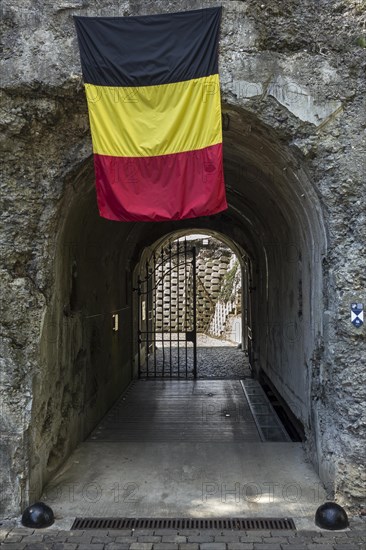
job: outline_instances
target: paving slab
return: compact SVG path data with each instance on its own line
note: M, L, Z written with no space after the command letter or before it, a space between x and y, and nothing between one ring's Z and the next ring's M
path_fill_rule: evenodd
M218 531L210 530L209 534L202 530L196 537L198 542L178 542L180 536L176 530L175 536L169 535L171 542L167 541L145 542L140 541L118 542L109 542L108 531L100 530L100 539L107 542L72 543L65 542L71 533L64 531L57 531L53 526L47 530L48 537L44 536L45 540L39 541L39 533L35 532L33 537L20 527L15 527L14 524L3 530L6 539L0 545L2 550L62 550L178 550L203 550L225 548L225 550L273 550L279 548L283 550L318 550L322 548L326 550L363 550L365 546L363 539L365 522L358 519L352 520L350 528L347 533L352 544L340 544L339 539L344 536L345 532L333 532L322 530L318 539L322 544L314 544L314 530L306 531L287 530L287 535L280 538L286 540L280 544L275 532L266 532L262 530L262 534L255 543L250 543L233 541L231 536L233 533L229 531ZM237 531L241 541L248 540L252 531ZM22 541L6 543L11 540L12 529L16 529L16 535L21 537ZM52 534L57 534L58 541L52 539ZM149 535L155 537L153 529ZM147 530L144 536L149 537ZM28 543L22 542L23 538ZM46 530L42 530L43 535ZM220 536L220 541L216 538ZM264 536L265 533L270 536Z

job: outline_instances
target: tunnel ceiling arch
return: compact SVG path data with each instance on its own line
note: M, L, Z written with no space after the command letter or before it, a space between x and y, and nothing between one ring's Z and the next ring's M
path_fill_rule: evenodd
M301 155L297 149L285 146L276 132L260 123L257 118L242 109L226 105L223 110L228 122L224 134L224 153L225 175L229 209L225 212L211 217L174 222L113 224L117 246L119 233L124 246L131 246L130 255L136 259L141 247L148 246L169 232L191 228L220 230L225 235L229 229L233 242L241 242L249 255L253 257L262 253L263 243L286 242L295 242L299 239L310 247L316 243L322 254L325 253L326 237L319 200L304 169ZM96 221L97 215L91 165L82 167L78 185L73 180L73 200L64 203L69 211L64 217L72 216L74 209L79 220L85 228L90 225L89 229L91 236L102 231L104 226L111 225L108 221L100 220ZM126 242L126 229L129 235Z
M224 132L224 156L227 196L229 208L226 212L205 218L155 224L135 224L131 230L130 237L131 242L139 243L133 254L136 260L142 247L149 246L155 241L172 231L196 228L203 230L213 229L227 235L235 242L240 243L251 257L263 255L263 244L285 243L296 248L298 240L309 249L314 249L315 244L319 253L324 255L326 247L326 237L320 204L317 196L304 168L302 158L298 150L284 145L278 135L269 128L265 127L252 115L241 109L226 106L225 113L229 118L229 127Z
M192 236L196 236L200 239L206 236L212 237L216 240L225 245L235 254L237 258L241 261L245 258L246 252L243 248L239 246L224 234L220 232L210 229L200 229L192 228L188 230L185 229L177 230L165 235L150 246L149 250L155 251L160 249L170 242L186 237Z
M51 394L53 385L64 387L62 400L66 407L75 401L81 408L70 409L70 418L56 413L53 431L47 436L41 431L33 436L51 451L44 454L44 463L32 466L32 478L47 480L78 441L85 437L89 424L94 424L107 410L107 405L115 400L120 387L128 382L135 356L132 337L136 308L132 291L137 285L137 269L143 252L169 235L194 231L210 232L245 253L250 258L253 349L253 369L257 376L266 375L287 403L296 418L310 431L311 408L309 387L312 376L312 358L316 350L318 335L322 330L322 270L321 262L313 262L314 242L323 253L326 243L318 201L304 169L301 154L283 143L277 134L243 109L225 106L225 114L230 120L224 132L224 155L228 210L213 216L188 220L154 223L119 223L100 218L97 209L91 158L67 177L67 188L59 213L59 227L53 286L43 323L40 351L42 369L42 384L35 384L33 415L38 419L51 404L55 411L62 410ZM112 312L120 313L122 347L111 329ZM67 421L76 426L70 437ZM88 417L88 422L83 422L81 415ZM100 370L101 363L108 367Z

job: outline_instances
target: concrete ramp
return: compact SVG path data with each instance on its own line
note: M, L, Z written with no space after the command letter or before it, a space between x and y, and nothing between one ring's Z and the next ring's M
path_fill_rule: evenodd
M76 516L119 517L299 517L313 516L318 505L324 501L325 495L319 480L312 467L305 459L301 443L270 443L261 441L239 380L184 381L138 381L133 384L87 440L78 447L45 491L42 499L52 506L59 520L71 523Z

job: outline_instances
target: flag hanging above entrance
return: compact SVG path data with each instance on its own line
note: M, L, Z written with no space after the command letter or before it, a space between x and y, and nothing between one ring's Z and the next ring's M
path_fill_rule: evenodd
M218 40L221 16L221 7L151 16L127 17L75 17L92 136L98 205L101 217L119 221L154 221L175 220L211 215L227 209L223 174L221 109L218 67Z

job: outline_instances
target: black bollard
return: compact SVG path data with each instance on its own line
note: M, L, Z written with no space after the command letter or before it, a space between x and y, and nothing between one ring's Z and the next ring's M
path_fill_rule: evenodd
M349 525L348 517L346 511L339 505L333 502L327 502L318 507L315 516L315 524L319 527L323 529L332 530L339 530L347 528Z
M52 509L48 506L42 502L37 502L32 505L26 508L23 513L21 522L23 526L28 527L35 529L45 528L51 526L54 522L54 515Z

